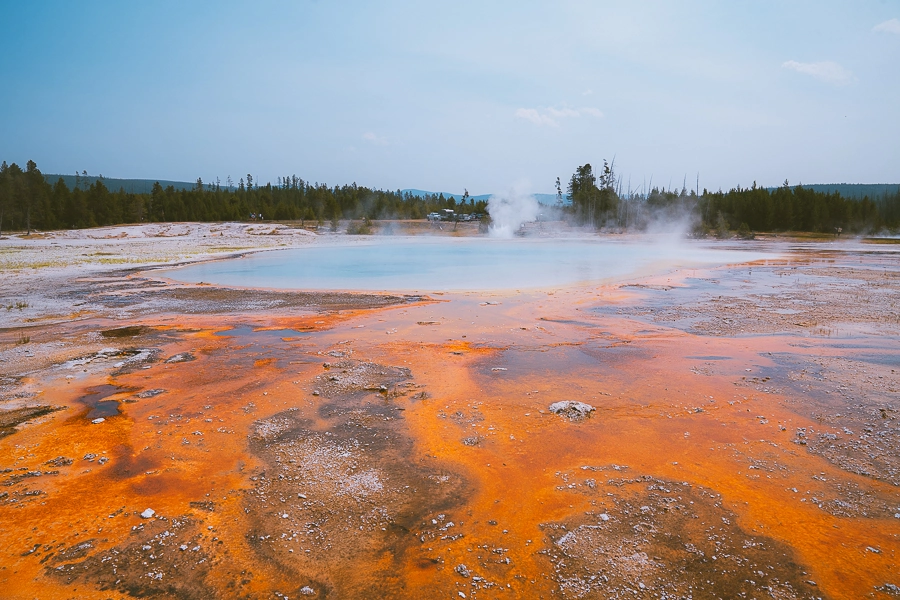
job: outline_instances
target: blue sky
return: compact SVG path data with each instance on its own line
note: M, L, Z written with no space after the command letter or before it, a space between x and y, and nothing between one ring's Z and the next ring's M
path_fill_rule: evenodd
M578 164L613 159L626 184L695 185L714 189L759 183L900 182L900 1L547 2L227 2L12 2L4 2L0 33L0 159L21 164L32 158L43 171L190 181L252 175L263 183L288 174L331 184L354 182L376 188L415 188L481 194L515 187L550 193L557 175L565 182Z

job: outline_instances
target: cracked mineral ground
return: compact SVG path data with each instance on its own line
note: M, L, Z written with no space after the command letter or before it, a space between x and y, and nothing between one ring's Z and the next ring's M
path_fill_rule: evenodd
M546 291L404 295L273 291L181 284L157 278L151 268L112 270L49 281L30 275L31 293L57 297L52 307L21 307L0 335L0 593L5 598L590 598L727 599L900 598L900 260L894 244L769 242L778 259L714 269L687 269L624 283L564 287Z

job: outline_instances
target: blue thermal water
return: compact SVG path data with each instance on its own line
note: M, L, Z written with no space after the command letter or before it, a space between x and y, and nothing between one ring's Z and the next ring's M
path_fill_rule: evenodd
M622 241L603 238L547 239L435 238L373 238L365 241L323 242L300 248L252 254L242 258L194 264L168 272L167 276L180 281L233 286L313 290L457 291L472 290L544 289L588 282L616 281L666 272L676 268L700 268L772 258L773 254L707 242L680 241L667 243L647 239Z

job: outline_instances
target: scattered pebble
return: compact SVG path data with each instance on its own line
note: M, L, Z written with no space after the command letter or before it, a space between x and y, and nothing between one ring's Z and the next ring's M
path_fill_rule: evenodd
M586 403L569 400L554 403L549 406L549 410L554 413L567 418L573 421L581 420L588 417L596 408Z

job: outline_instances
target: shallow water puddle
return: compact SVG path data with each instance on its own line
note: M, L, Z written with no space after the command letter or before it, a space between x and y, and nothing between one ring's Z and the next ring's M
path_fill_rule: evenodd
M120 398L110 399L114 396L130 393L136 391L136 389L114 385L105 384L90 387L85 390L87 393L77 398L75 401L85 406L89 409L84 417L89 420L112 417L120 414Z

